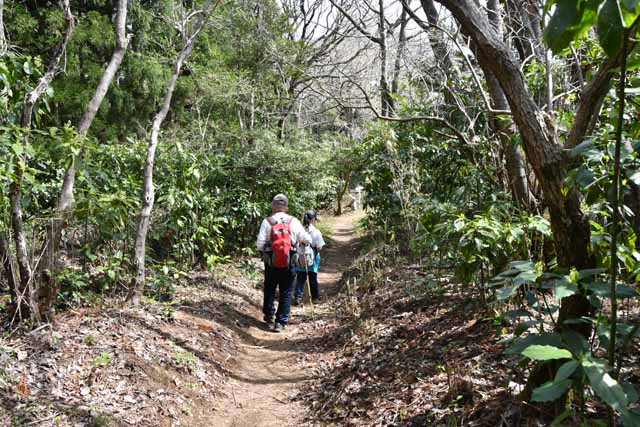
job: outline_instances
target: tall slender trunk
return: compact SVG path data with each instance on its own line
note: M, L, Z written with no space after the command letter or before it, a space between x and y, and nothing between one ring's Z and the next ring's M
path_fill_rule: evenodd
M446 75L452 66L453 64L449 50L443 34L437 28L433 28L429 33L429 39L436 63L441 71ZM421 4L427 18L427 21L432 27L439 26L439 13L433 1L434 0L421 0Z
M408 16L405 8L403 7L400 18L400 25L398 43L394 64L391 87L391 94L397 94L399 90L399 81L402 57L405 51L407 39L406 34L406 29L408 21ZM389 103L389 113L394 116L396 113L395 99L390 96Z
M497 134L503 150L508 181L508 186L516 203L526 209L531 207L533 199L529 189L523 157L518 146L513 141L514 133L512 121L508 118L503 118L496 114L492 114L489 122L493 132ZM492 73L487 73L485 76L493 108L498 111L504 111L509 109L508 103L504 93L498 81ZM489 20L499 37L504 37L503 32L504 25L502 17L502 11L497 0L489 0L487 3L488 14Z
M338 216L342 214L342 202L345 194L349 187L351 183L352 176L352 172L349 172L344 179L344 183L342 187L340 189L337 194L337 204L336 215L339 215Z
M8 46L7 47L8 44L5 37L4 18L3 12L4 10L4 0L0 0L0 55L4 55L6 53Z
M16 279L11 251L10 248L9 240L5 231L0 231L0 260L4 269L5 276L8 285L11 298L11 304L17 308L19 305L19 297L18 288L16 285Z
M78 133L83 140L88 132L107 92L124 57L131 37L126 35L127 5L127 0L115 0L117 11L115 22L116 44L110 60L92 97L78 125ZM46 236L46 247L41 270L47 272L45 276L53 279L53 273L56 269L57 258L56 254L60 243L63 227L73 214L75 178L79 159L83 154L84 147L79 155L73 155L71 162L64 175L62 187L54 215L47 225ZM51 279L43 293L42 309L51 315L50 311L57 295L56 285Z
M391 105L391 96L387 79L387 46L385 25L384 4L384 0L379 0L378 23L378 33L380 53L380 81L381 115L386 116L390 115Z
M20 274L18 294L27 296L27 301L20 301L19 304L27 310L33 322L40 322L40 316L38 302L38 289L33 279L33 271L30 260L24 226L22 206L22 188L24 181L24 171L28 163L28 154L29 139L34 107L42 94L47 90L56 74L74 28L74 19L70 9L69 0L62 0L61 5L64 11L66 25L61 39L56 47L50 63L46 72L40 79L36 87L25 96L24 105L21 117L21 126L24 133L22 139L23 153L16 157L15 176L10 188L11 223L16 247L16 257Z
M160 129L170 109L173 94L184 63L193 50L195 40L208 20L212 7L211 1L208 1L204 7L200 18L193 31L192 35L187 38L180 53L175 61L172 74L168 83L162 106L154 118L144 166L144 180L142 196L142 206L140 211L136 237L134 259L133 257L134 274L135 274L132 287L127 298L133 305L139 305L145 284L145 259L146 239L149 227L151 215L153 209L155 192L154 191L153 176L155 157Z

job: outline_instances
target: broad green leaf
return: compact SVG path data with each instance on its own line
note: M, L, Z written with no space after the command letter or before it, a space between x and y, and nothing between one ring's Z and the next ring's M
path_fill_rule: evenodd
M593 147L595 140L593 139L587 139L573 148L570 152L570 156L573 158L581 155L585 152Z
M560 302L564 298L575 294L579 290L575 284L566 282L561 282L556 285L555 290L555 297L557 302Z
M583 286L595 295L600 297L611 298L611 292L610 283L596 282L594 283L587 283ZM640 294L634 289L626 285L618 284L616 288L616 293L617 297L622 299L629 298L634 298L640 296Z
M601 46L608 56L613 56L619 51L622 42L623 28L623 22L619 5L617 0L605 0L598 14L597 31Z
M580 2L575 0L560 0L555 3L555 11L548 23L544 35L544 40L553 52L557 53L569 46L570 42L579 38L589 30L597 21L597 9L601 0L589 0Z
M514 310L511 310L504 313L504 316L509 318L526 317L533 318L533 314L529 311L524 309L518 309Z
M528 347L532 345L550 345L558 347L562 345L562 341L559 334L546 332L542 334L529 335L525 337L516 339L510 347L505 350L505 354L520 354Z
M535 402L546 402L555 400L562 396L572 384L572 381L568 379L563 380L559 381L548 382L537 388L533 390L532 396L531 400Z
M594 172L585 165L581 165L577 172L576 178L576 182L580 185L580 187L584 189L588 189L596 180L596 176Z
M578 357L588 351L589 347L589 343L582 335L575 331L570 329L566 329L568 330L563 331L561 335L564 346L576 357ZM585 322L589 323L586 319L577 319L581 322ZM563 322L566 326L567 321Z
M524 350L521 354L533 360L550 360L570 358L573 356L568 350L548 345L531 345Z
M621 412L621 417L623 421L623 425L626 427L640 427L640 413L636 410L626 410Z
M630 383L623 383L622 386L625 393L627 397L628 402L630 403L634 403L638 401L639 397L637 390L636 390L634 385Z
M554 383L568 379L575 371L578 366L578 362L575 360L571 360L561 365L559 368L554 379Z
M498 300L504 300L509 298L515 294L520 287L522 285L514 285L512 286L506 286L501 288L496 291L496 296Z
M580 280L590 277L592 277L601 274L606 270L601 268L597 268L595 269L588 269L580 270L578 271Z
M628 402L624 389L618 382L607 373L607 365L605 361L594 357L590 354L585 354L582 365L584 370L595 393L607 404L617 411L626 411Z
M520 285L524 284L533 283L536 281L539 276L537 272L535 271L524 271L519 274L513 279L513 284L516 285Z

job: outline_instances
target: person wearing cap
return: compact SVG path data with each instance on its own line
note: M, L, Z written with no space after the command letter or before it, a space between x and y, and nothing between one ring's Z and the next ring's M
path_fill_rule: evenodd
M304 213L303 226L311 237L311 248L313 252L313 265L302 266L298 265L296 268L297 274L297 279L295 291L294 305L301 304L304 293L304 287L308 276L312 302L315 303L319 301L318 271L320 264L320 252L325 245L321 232L314 225L317 218L315 211L311 210Z
M264 321L268 324L274 324L273 331L280 332L284 330L288 322L290 312L292 288L295 281L295 270L292 264L284 268L275 268L265 261L264 295L263 306ZM291 247L310 245L312 239L298 219L288 215L288 197L283 194L277 194L272 201L272 212L271 216L263 220L257 237L257 250L264 254L270 245L272 237L272 224L288 224ZM275 299L276 289L279 289L279 298L277 312L275 308Z

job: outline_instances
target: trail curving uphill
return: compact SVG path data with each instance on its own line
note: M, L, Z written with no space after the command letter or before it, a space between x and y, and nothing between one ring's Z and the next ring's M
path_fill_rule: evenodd
M277 427L302 425L308 409L300 402L293 399L303 385L316 377L312 361L324 337L325 326L335 319L335 310L332 309L342 274L356 254L358 242L356 234L356 223L362 213L356 213L325 219L332 231L330 242L322 253L322 264L319 275L319 282L323 301L312 308L308 302L301 307L292 307L292 317L286 332L279 334L269 331L263 323L261 309L262 291L252 288L250 299L244 308L248 324L244 329L236 364L224 389L221 398L212 405L212 412L209 425L219 427Z

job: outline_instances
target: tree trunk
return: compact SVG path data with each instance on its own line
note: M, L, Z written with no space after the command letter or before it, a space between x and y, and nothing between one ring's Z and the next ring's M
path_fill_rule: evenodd
M403 7L400 18L400 25L397 50L395 58L392 78L391 89L391 94L397 94L399 90L399 81L401 66L401 61L405 50L407 38L406 35L406 28L408 21L407 11ZM389 113L395 117L396 114L395 98L390 97Z
M10 250L9 240L5 231L0 231L0 257L4 270L8 286L11 299L11 303L16 309L19 305L19 298L18 289L16 285L16 278L13 266L12 256Z
M387 48L385 24L384 5L384 0L379 0L378 33L380 52L380 86L381 108L381 114L384 116L389 116L391 108L392 97L391 96L387 79Z
M133 305L139 305L145 284L145 259L146 239L154 203L154 191L153 176L155 157L160 128L170 109L172 97L183 65L193 50L195 40L207 21L212 8L210 0L205 6L198 22L195 27L191 36L187 38L183 47L174 64L173 72L169 81L161 108L154 118L144 166L144 181L142 197L142 204L137 229L133 265L135 274L132 287L127 298Z
M0 56L5 54L7 52L8 46L5 36L3 9L4 11L4 0L0 0Z
M508 186L516 203L523 208L528 209L533 205L533 198L529 189L523 157L517 145L513 142L514 132L512 128L513 124L509 118L502 118L496 114L492 114L489 122L493 132L497 134L501 144L504 153L508 183ZM492 103L492 107L498 111L505 111L509 109L507 101L503 91L498 81L492 73L484 73ZM497 34L503 38L503 27L502 12L497 0L489 0L487 5L489 20Z
M446 76L453 63L443 35L438 29L434 28L429 33L429 39L435 59L436 64L441 71ZM427 18L427 21L432 27L439 26L439 13L435 6L433 0L421 0L421 4Z
M74 19L70 9L69 0L62 0L61 4L64 10L66 25L62 37L55 50L50 63L46 72L40 79L35 89L28 93L25 97L24 105L21 117L21 126L24 134L22 138L23 154L16 157L15 171L16 175L10 187L11 222L14 236L19 274L18 294L27 296L27 302L20 301L21 309L23 306L33 322L37 323L41 320L38 305L38 290L34 280L32 267L30 261L24 227L22 207L22 188L25 168L28 163L28 155L29 137L34 107L40 97L49 87L59 68L60 63L74 28Z
M340 190L338 191L337 198L337 202L336 215L338 216L342 214L342 201L346 192L348 189L350 185L352 177L352 172L349 172L345 178L344 179L344 184Z
M78 133L83 140L85 138L119 67L125 55L130 39L126 33L127 7L127 0L116 0L117 13L115 21L116 45L111 58L92 97L78 125ZM47 226L46 234L47 238L45 254L41 269L49 273L44 274L54 280L54 273L57 269L56 263L57 259L56 253L59 246L64 225L70 218L73 212L75 180L78 156L73 155L71 163L64 175L62 187L54 216ZM51 315L51 309L57 295L57 290L54 283L49 283L43 295L42 306L43 311Z
M473 39L477 47L479 63L485 73L494 75L500 84L510 106L514 119L522 136L525 151L543 190L546 203L549 208L559 263L565 267L585 268L594 264L588 249L590 241L590 229L588 220L580 208L580 199L577 190L569 190L565 196L563 181L566 174L566 165L567 155L557 144L553 134L549 132L544 115L537 106L528 91L526 84L518 66L512 58L507 47L492 28L476 4L470 0L439 0L449 10Z
M514 120L520 130L526 155L542 188L546 206L548 206L554 238L554 243L559 265L566 269L573 267L578 269L591 268L596 264L589 251L590 237L590 225L580 206L580 195L576 189L565 190L564 181L567 172L568 156L557 143L554 134L550 132L545 121L545 115L539 109L531 96L518 66L512 58L508 48L492 28L480 9L473 0L439 0L453 15L463 28L464 32L471 36L477 47L479 63L486 75L493 74L500 84L511 108ZM587 336L590 332L590 325L565 325L566 320L589 316L592 311L591 305L583 294L577 294L562 299L557 326L559 332L570 329ZM537 384L531 383L546 379L531 375L528 389Z

